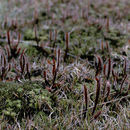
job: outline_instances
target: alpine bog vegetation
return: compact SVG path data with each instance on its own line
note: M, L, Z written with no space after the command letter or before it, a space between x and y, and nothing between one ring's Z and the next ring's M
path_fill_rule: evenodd
M0 12L2 12L0 15L0 129L96 129L129 129L129 99L130 88L129 79L130 75L129 64L129 50L130 38L129 40L130 30L128 27L129 19L129 13L128 9L130 5L129 0L104 1L88 0L77 1L71 0L57 0L51 1L45 0L36 1L30 0L29 2L21 1L9 1L1 0Z

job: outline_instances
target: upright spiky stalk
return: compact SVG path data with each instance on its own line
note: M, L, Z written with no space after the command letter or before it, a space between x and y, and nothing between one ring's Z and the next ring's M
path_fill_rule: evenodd
M51 44L52 38L52 31L50 29L49 34L50 42Z
M96 77L97 84L96 95L94 107L92 112L92 116L93 115L96 109L96 107L98 103L100 92L100 79L99 79Z
M47 80L46 75L46 71L43 72L43 73L45 81L46 83Z
M101 115L102 111L98 111L93 117L95 120Z
M7 34L8 44L10 47L11 42L10 41L10 31L8 29Z
M104 76L106 76L106 64L104 64L103 71Z
M109 30L109 16L106 21L106 29L108 33Z
M50 85L47 79L47 72L44 70L43 74L45 82L46 85L50 86Z
M69 34L68 31L65 35L66 45L67 50L68 49L69 41Z
M96 68L96 72L95 77L97 77L100 72L101 74L102 66L102 61L100 57L98 56L97 55L98 63L98 64Z
M11 68L10 64L7 63L6 57L4 53L2 54L1 55L1 60L0 58L1 62L1 74L0 72L1 76L0 74L1 80L4 80L5 79L7 74L10 70Z
M106 48L108 51L110 57L110 49L109 44L106 40Z
M56 65L54 57L53 59L53 67L52 71L53 77L54 77L56 69Z
M56 67L54 72L53 79L52 86L54 86L57 74L57 73L59 69L60 56L60 48L58 51L58 58L56 59L58 59L57 63L57 67L55 66ZM54 65L54 62L53 63Z
M57 30L55 30L55 38L54 39L56 43L57 37Z
M126 57L124 60L124 68L123 66L124 70L124 75L126 75Z
M60 61L60 49L58 49L58 56L57 60L58 58L57 66L57 70L58 72Z
M106 87L107 91L106 96L104 100L105 101L107 101L107 99L110 93L110 82L108 80L106 83Z
M9 48L9 46L6 46L5 48L7 55L8 59L8 61L11 55Z
M3 53L3 58L4 68L6 68L6 62L7 64L6 59L6 58L4 54Z
M20 62L21 74L23 75L25 67L25 58L24 54L21 54L20 58Z
M102 40L101 44L101 48L103 52L104 50L104 42Z
M123 79L121 83L120 89L120 93L122 93L122 88L125 81L127 77L127 74L126 74Z
M69 33L67 31L65 34L65 40L66 46L64 58L64 60L65 62L68 56L67 54L69 50Z
M109 58L108 63L108 70L107 77L107 81L109 79L111 71L111 58Z

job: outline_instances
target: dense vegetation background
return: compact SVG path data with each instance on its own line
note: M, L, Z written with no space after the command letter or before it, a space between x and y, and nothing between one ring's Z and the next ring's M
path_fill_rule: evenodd
M82 129L129 129L130 111L129 107L130 93L130 19L130 0L70 0L30 0L26 1L22 0L0 0L0 129Z

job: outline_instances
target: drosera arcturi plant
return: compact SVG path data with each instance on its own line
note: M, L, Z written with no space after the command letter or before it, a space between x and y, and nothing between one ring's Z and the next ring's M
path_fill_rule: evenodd
M108 67L107 80L108 80L110 76L111 70L111 58L109 58L108 61Z
M7 73L11 70L11 64L8 63L6 57L6 56L2 51L0 54L0 67L1 65L0 70L0 80L3 80L1 81L6 80Z
M18 47L20 42L20 38L21 36L19 32L18 35L18 41L17 39L16 44L13 40L15 39L11 39L10 34L10 30L7 31L7 35L8 43L7 41L8 45L5 47L8 58L8 62L9 61L13 58L17 58L19 56L21 49L22 48Z
M109 31L110 25L109 20L110 22L109 17L107 17L106 22L106 29L108 33Z
M35 25L34 28L35 40L38 47L39 45L40 39L38 38L37 25Z
M98 62L96 67L96 71L95 76L96 77L101 73L102 69L102 61L101 57L97 56Z
M66 47L64 57L64 59L65 63L68 57L68 54L67 54L69 51L69 34L70 36L69 32L66 32L65 35L65 45Z
M58 51L57 60L57 64L56 68L54 72L53 85L55 84L56 77L59 70L60 61L60 57L61 53L59 48Z
M57 74L59 70L60 60L60 49L58 49L57 54L57 64L55 58L53 58L52 62L48 60L47 63L48 61L48 65L49 63L52 67L52 82L50 83L47 79L47 72L48 71L44 70L43 74L45 82L48 87L49 84L50 89L49 90L53 89L53 87L54 89L56 85L55 81L56 83Z
M96 96L94 106L92 111L92 115L93 115L96 109L97 104L98 104L100 94L100 90L101 86L100 78L96 77L97 85L96 92Z
M119 5L114 1L110 1L96 2L96 6L94 2L84 0L79 2L71 0L69 1L51 1L44 0L45 9L42 5L42 1L38 4L40 5L39 9L36 3L35 9L31 8L31 3L28 7L35 10L33 17L33 21L30 22L30 17L24 20L28 22L22 25L21 31L28 30L31 25L31 31L37 26L36 32L37 32L36 36L34 35L32 39L31 44L36 43L37 52L39 53L39 51L41 40L45 46L44 41L42 41L39 33L44 27L51 28L53 34L51 34L51 38L45 39L52 42L47 47L52 47L53 51L50 51L53 57L51 57L51 65L47 66L45 61L41 68L41 62L35 60L32 55L28 58L33 58L36 66L40 66L40 70L44 69L44 76L45 84L39 86L39 90L46 88L50 93L48 94L54 94L58 100L53 102L56 104L54 108L54 114L53 112L49 115L45 116L38 112L39 116L37 119L37 113L29 119L23 118L22 122L16 119L16 124L10 125L5 121L7 129L44 129L83 129L95 129L93 128L102 129L120 129L124 126L129 126L127 120L127 115L125 113L120 113L121 111L126 111L126 107L120 109L120 111L113 110L113 108L111 108L112 104L116 104L121 105L120 101L123 96L124 91L128 85L128 79L129 75L127 70L128 70L126 65L124 65L123 73L116 70L116 68L112 67L114 63L113 57L113 53L117 48L114 50L110 50L107 43L116 44L115 42L123 36L118 33L115 37L115 33L111 30L111 26L113 29L117 25L121 23L121 25L125 26L122 21L124 20L122 15L128 12L125 8L125 2L120 0ZM87 48L92 47L92 52L90 58L92 61L90 65L90 70L93 69L92 72L87 72L92 74L92 80L96 77L101 78L100 85L101 83L100 93L94 114L92 116L91 109L94 108L96 99L95 98L95 87L98 85L94 85L90 81L86 86L90 93L86 94L86 90L84 87L84 97L91 95L93 96L89 101L89 106L86 102L86 98L84 98L85 102L85 109L87 108L86 117L90 115L92 117L91 120L89 117L82 120L81 116L77 116L84 111L83 107L79 111L80 102L84 103L83 102L80 92L80 87L75 86L76 83L81 84L84 82L79 80L80 74L76 73L77 77L75 80L73 76L74 83L71 79L70 73L63 72L61 78L62 83L62 87L58 87L57 83L59 83L60 72L62 71L62 64L64 68L65 67L71 65L68 60L67 55L72 52L76 57L80 52L76 53L71 47L75 46L77 51L85 47L85 43ZM64 39L60 40L59 35L56 42L55 38L55 33L53 33L53 26L58 29L62 26L63 30L74 28L89 28L88 29L84 38L83 34L77 33L78 37L75 36L72 38L76 40L71 40L72 44L69 44L68 50L66 45L62 46ZM61 70L56 73L57 65L57 60L53 54L57 45L60 46L65 47L66 60L67 64L61 63ZM15 58L20 76L23 75L24 79L31 77L31 74L26 77L26 73L29 73L29 67L32 64L27 62L25 53L21 60L21 68L20 66L20 62L17 62L20 58ZM91 58L97 49L93 48L98 39L102 39L101 47L102 51L98 53L98 49L96 52L98 56L96 56L97 62L97 66L93 66L93 61ZM64 108L58 103L63 99L70 104L65 103ZM16 22L12 20L11 29L15 28ZM76 46L80 38L82 39L80 48ZM77 62L86 63L86 57L81 61L77 58ZM117 118L113 115L109 115L113 111L117 114ZM27 97L27 101L30 95L26 94L22 96L22 98ZM30 90L34 91L35 85L34 86L30 86ZM10 51L6 51L5 56L10 55ZM86 76L86 72L81 76L82 80ZM35 94L32 93L32 99L36 99ZM39 37L40 41L38 46L36 41ZM26 17L26 12L22 18L23 21ZM28 2L20 2L25 4L24 8ZM12 5L16 2L9 1ZM15 93L15 97L19 96L18 93ZM119 11L113 7L117 6ZM113 12L115 16L113 20L113 14L110 13ZM81 68L77 68L73 71L79 71L77 70ZM84 54L86 55L87 50L86 48ZM72 105L74 101L77 105ZM10 50L8 49L6 45L5 50ZM112 99L118 100L117 103ZM88 8L86 9L86 4L87 2ZM50 55L47 52L48 59ZM11 8L11 4L9 4L9 8ZM25 12L29 8L25 8ZM42 15L38 15L39 11ZM111 39L111 31L113 36ZM118 69L122 70L122 66ZM10 72L14 74L14 70ZM1 119L0 122L0 126L3 127L1 124ZM116 89L113 89L114 84ZM18 18L20 21L20 14ZM53 93L52 89L56 91ZM92 41L91 38L96 40ZM107 42L102 40L106 39ZM40 97L38 92L37 96ZM85 4L81 3L85 1ZM106 37L110 34L110 37ZM88 45L90 41L91 45ZM65 54L61 59L62 58L64 59ZM109 65L111 60L111 66ZM96 71L96 75L93 71ZM17 2L18 6L20 4ZM114 21L116 19L119 21ZM112 22L115 26L111 24ZM67 76L70 78L65 78ZM32 81L28 83L31 84ZM106 104L104 106L101 104ZM56 114L59 112L61 114ZM100 116L102 118L97 118ZM124 118L122 121L122 116ZM38 77L39 82L40 78ZM73 86L73 89L70 88ZM124 32L127 30L123 30ZM45 50L47 49L43 47ZM43 57L46 55L42 55ZM57 87L58 89L54 89ZM66 91L65 89L69 89ZM118 94L115 96L114 94ZM103 106L102 108L99 106ZM65 108L69 108L68 110ZM91 26L92 28L88 27ZM21 49L20 52L21 55Z
M27 76L29 80L31 80L31 76L29 67L29 63L28 59L25 54L24 49L19 58L19 66L17 67L15 63L15 67L14 65L15 69L15 70L17 74L16 79L17 81L20 77L21 80L21 78L24 79L25 79Z
M106 97L104 99L105 103L107 101L108 97L110 94L111 86L109 81L107 81L106 86L105 86L107 90L108 91L104 90L106 93Z

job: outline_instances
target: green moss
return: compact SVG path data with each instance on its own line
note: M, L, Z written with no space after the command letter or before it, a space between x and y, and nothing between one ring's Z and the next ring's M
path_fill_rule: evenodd
M33 57L35 57L39 55L39 53L37 49L35 47L30 45L30 46L27 47L27 55Z
M116 29L110 28L109 32L104 36L105 40L108 40L113 47L122 47L127 41L127 35L123 34L118 30Z
M31 29L27 29L24 33L24 39L27 40L34 40L35 38L34 31Z
M35 113L40 112L38 111L43 111L46 113L47 113L52 110L47 106L51 106L51 97L50 99L51 94L46 90L43 87L41 83L33 82L25 82L24 84L12 83L0 83L0 115L4 114L4 116L9 118L13 118L17 116L19 120L20 119L25 115L23 114L28 115L28 114L32 115ZM48 111L45 111L44 110L44 106L47 110L48 108Z

